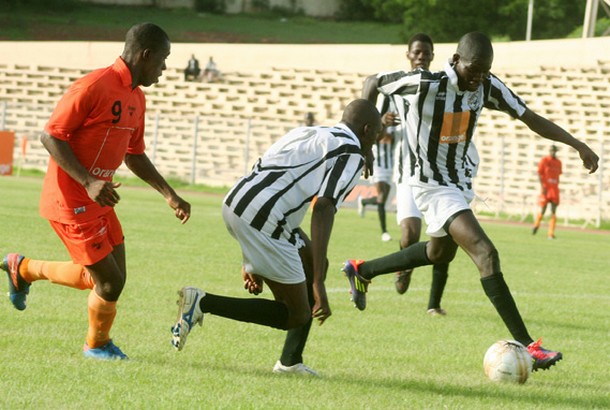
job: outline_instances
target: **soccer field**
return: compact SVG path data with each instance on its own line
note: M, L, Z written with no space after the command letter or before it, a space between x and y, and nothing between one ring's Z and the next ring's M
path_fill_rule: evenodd
M431 275L429 266L416 270L408 293L397 295L391 274L376 278L369 289L367 310L360 312L349 302L348 283L339 270L345 258L374 258L398 249L398 229L388 214L393 242L381 243L376 212L370 212L362 220L352 208L337 213L329 252L330 266L327 283L333 316L321 327L313 325L304 361L322 375L318 380L271 374L271 369L280 355L285 332L207 315L202 328L195 327L183 352L175 352L170 343L170 327L175 321L177 290L186 284L201 287L208 292L250 298L241 285L239 246L226 231L221 217L221 195L180 192L193 206L191 221L181 226L159 194L148 188L120 187L121 200L117 210L126 235L128 280L118 305L118 313L112 333L115 342L132 359L127 362L100 362L83 359L81 351L87 327L87 293L43 282L33 283L25 312L16 311L5 296L7 286L4 277L0 285L0 409L98 409L239 408L288 409L312 408L431 409L589 409L610 407L609 333L610 327L609 234L558 229L556 241L548 241L544 234L533 237L529 226L484 222L484 227L500 251L504 274L533 338L543 337L545 347L562 351L565 359L548 371L533 373L525 385L495 384L486 379L481 366L486 349L498 339L511 338L482 289L473 263L460 251L451 266L442 305L448 312L447 317L429 317L426 312ZM0 253L19 252L36 259L65 260L68 255L46 221L38 217L39 178L1 177L0 182ZM268 288L260 297L271 298Z

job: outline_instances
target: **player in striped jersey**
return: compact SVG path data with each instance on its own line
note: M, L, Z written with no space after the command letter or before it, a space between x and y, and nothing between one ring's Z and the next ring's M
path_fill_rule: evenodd
M224 199L223 216L229 233L238 240L242 251L244 287L254 295L263 291L263 281L270 288L276 300L232 298L208 293L194 287L185 287L180 292L178 321L173 328L173 344L179 351L183 348L189 333L196 323L202 324L204 314L208 313L235 320L289 330L281 358L274 367L274 372L316 375L314 371L304 365L302 355L313 318L322 324L331 314L324 284L328 264L327 249L335 213L357 182L365 164L365 178L368 174L372 146L381 128L380 116L374 105L365 99L352 101L345 109L341 122L333 127L298 127L281 138L258 160L250 174L240 179ZM317 196L311 219L311 241L299 227L311 202Z
M396 159L395 169L397 221L401 229L400 249L403 249L419 241L422 227L422 214L415 203L411 187L408 182L411 161L406 138L402 138L402 129L398 129L396 133ZM406 56L412 70L428 70L434 57L434 47L432 39L426 33L416 33L409 40ZM400 126L400 120L397 115L397 111L390 97L377 92L377 76L373 75L366 79L362 97L373 101L379 96L378 108L382 111L382 124L387 127ZM432 272L432 280L427 311L429 315L446 315L446 311L441 308L441 300L447 282L449 263L438 263L433 265ZM395 287L399 294L403 294L408 290L411 280L413 268L396 272ZM473 172L478 164L478 156L473 143L469 149L469 159L476 158L472 163Z
M598 167L599 157L584 143L578 140L562 128L528 109L523 101L490 72L493 60L493 48L488 37L475 31L462 36L451 62L439 73L417 72L380 76L378 80L378 92L391 96L397 107L401 120L406 126L411 158L410 181L416 202L426 219L430 240L412 245L396 253L370 261L350 260L343 267L352 288L352 298L361 311L366 305L366 290L371 280L378 275L435 263L452 261L459 246L470 256L480 272L482 287L504 322L514 339L527 346L534 360L534 370L549 368L562 358L561 352L544 349L531 338L502 274L498 251L480 225L469 206L473 196L470 171L466 161L466 155L482 107L503 111L522 122L544 138L567 144L577 150L584 165L592 174Z
M373 171L373 180L377 194L375 197L366 198L358 197L358 211L361 217L364 217L365 211L367 205L375 205L377 208L380 225L382 233L381 240L387 242L392 239L391 235L387 232L386 215L385 206L391 190L393 176L394 160L394 127L385 127L379 136L373 149L374 158Z

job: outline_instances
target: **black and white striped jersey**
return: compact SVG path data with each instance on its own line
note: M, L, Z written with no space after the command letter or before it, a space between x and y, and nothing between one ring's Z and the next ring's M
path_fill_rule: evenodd
M386 169L393 170L394 164L394 156L395 144L393 138L391 142L377 142L373 147L374 161L375 161L374 165L381 169ZM395 133L392 129L389 133Z
M436 73L420 70L407 73L400 71L378 74L377 79L378 92L390 98L389 104L397 111L401 120L402 139L408 141L408 145L402 144L403 157L408 159L409 184L453 185L461 189L471 189L473 169L468 157L479 158L475 150L473 155L472 139L482 107L505 112L514 118L522 116L526 109L525 103L500 80L492 74L483 82L477 91L460 91L458 87L458 78L452 66L447 64L444 70Z
M310 203L315 196L332 199L337 209L358 182L364 163L358 138L346 125L340 123L332 127L299 127L290 131L270 147L254 166L250 174L241 178L226 196L224 202L233 212L256 229L264 232L277 239L282 237L294 243L296 231L303 219Z

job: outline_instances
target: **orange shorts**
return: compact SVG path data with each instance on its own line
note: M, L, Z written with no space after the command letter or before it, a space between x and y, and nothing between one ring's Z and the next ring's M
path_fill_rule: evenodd
M555 205L559 205L559 189L557 185L546 186L546 195L541 193L539 197L539 205L542 207L546 206L549 203L554 203Z
M124 238L121 225L113 208L113 210L91 221L77 224L65 224L54 221L49 221L52 227L66 247L74 263L86 266L88 266L100 261L113 251L114 247L124 242Z

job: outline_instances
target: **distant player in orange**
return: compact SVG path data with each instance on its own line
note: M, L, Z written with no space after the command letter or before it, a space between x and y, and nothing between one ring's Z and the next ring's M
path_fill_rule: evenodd
M120 199L117 190L121 184L112 181L114 174L123 161L131 171L158 191L181 222L185 223L190 217L190 205L177 194L159 173L146 154L144 140L145 98L140 86L149 86L157 82L166 66L165 61L170 53L170 42L166 33L155 24L146 23L133 26L127 33L124 50L111 66L93 71L75 82L62 97L45 127L41 140L51 157L43 184L39 213L48 220L70 254L71 261L52 262L31 259L17 253L8 253L0 263L0 267L8 274L9 299L17 310L26 310L26 299L33 281L44 280L78 289L91 289L88 298L89 327L83 349L84 357L107 360L128 358L110 339L110 331L117 313L116 306L126 281L126 261L123 231L114 209Z
M541 221L546 211L549 202L551 206L551 215L549 223L548 234L548 239L555 239L556 211L560 201L559 184L559 177L562 172L562 163L556 156L557 148L554 144L550 149L550 154L542 158L538 166L538 173L541 186L541 193L539 197L539 202L541 209L537 215L532 233L535 235L539 229Z

